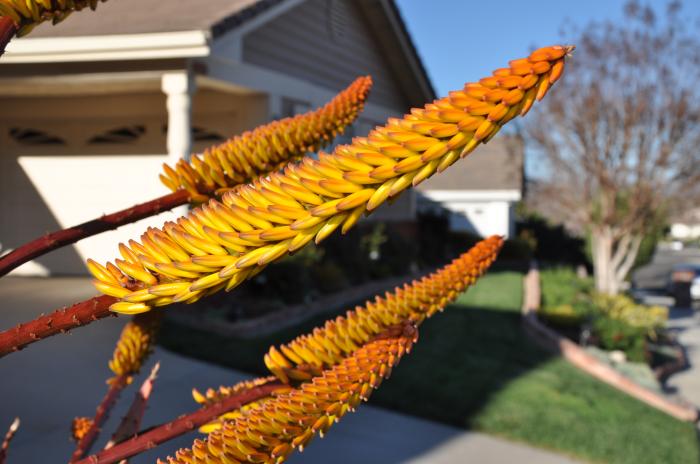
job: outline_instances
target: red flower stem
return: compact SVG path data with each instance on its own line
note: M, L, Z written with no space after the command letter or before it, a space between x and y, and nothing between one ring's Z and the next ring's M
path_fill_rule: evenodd
M65 333L70 330L90 323L108 316L117 314L109 311L110 305L118 301L116 297L102 295L75 304L69 307L57 310L47 315L43 315L31 321L24 323L0 333L0 357L4 356L11 352L18 351L30 344L45 338L61 333Z
M19 418L15 418L8 430L0 447L0 464L5 464L7 456L10 443L18 429L20 424Z
M178 191L132 207L82 223L78 225L46 234L19 247L0 258L0 277L8 273L17 267L37 257L64 246L72 244L82 239L146 218L188 203L191 195L183 189Z
M0 58L3 54L6 46L9 42L15 35L17 31L17 27L10 17L0 17Z
M156 447L160 444L176 437L192 431L196 428L209 422L225 413L239 408L246 404L270 395L276 389L283 385L279 380L264 385L250 389L200 409L192 413L180 417L172 421L153 428L137 436L98 453L87 457L74 464L106 464L115 463Z
M69 462L73 463L81 459L90 449L99 435L102 426L109 416L109 413L119 397L120 393L128 384L128 376L122 375L116 377L110 381L109 389L96 409L96 413L88 430L83 437L79 440L76 448L71 457Z
M160 364L156 363L150 374L136 393L131 405L127 413L123 418L120 424L110 440L104 448L107 449L114 447L116 443L121 442L137 434L140 427L143 416L146 410L147 404L153 390L153 386Z

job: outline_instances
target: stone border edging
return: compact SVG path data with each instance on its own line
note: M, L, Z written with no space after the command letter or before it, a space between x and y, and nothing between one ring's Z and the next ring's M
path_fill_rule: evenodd
M613 387L655 408L680 420L690 422L698 422L698 411L694 406L678 404L652 391L642 387L592 356L575 343L564 337L540 322L536 313L540 306L541 301L539 271L534 267L526 275L523 280L523 305L522 309L523 325L527 333L539 344L551 351L560 355L574 366Z

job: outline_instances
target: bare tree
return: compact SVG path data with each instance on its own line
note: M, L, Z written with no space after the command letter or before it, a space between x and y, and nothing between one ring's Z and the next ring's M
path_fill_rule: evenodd
M525 127L525 132L547 162L547 172L540 174L538 194L556 218L590 237L596 287L598 291L613 294L618 293L635 260L643 237L673 210L692 206L700 176L700 40L683 16L681 2L669 2L663 15L633 0L625 5L625 21L617 23L594 23L576 33L577 55L570 63L577 71L568 73L562 88L547 101L548 108L537 112Z

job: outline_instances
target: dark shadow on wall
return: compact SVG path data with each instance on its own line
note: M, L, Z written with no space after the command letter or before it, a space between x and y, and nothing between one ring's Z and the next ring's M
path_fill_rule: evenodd
M40 193L20 165L16 156L3 153L0 157L0 213L3 217L0 221L0 253L4 253L46 233L60 229L61 227ZM68 275L85 273L85 268L82 260L74 247L70 246L52 252L35 259L35 262L47 269L51 274ZM60 177L60 172L55 174Z

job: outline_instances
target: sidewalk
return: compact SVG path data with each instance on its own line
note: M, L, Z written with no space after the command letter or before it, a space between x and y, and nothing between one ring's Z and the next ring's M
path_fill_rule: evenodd
M76 330L70 335L60 335L30 346L21 352L0 359L2 378L0 385L0 431L2 435L14 416L21 416L22 425L10 449L7 464L24 464L66 462L73 448L69 430L70 420L77 415L92 416L97 404L106 390L104 382L110 373L106 365L120 331L127 318L107 318ZM571 459L556 454L482 434L466 431L368 406L363 404L355 414L349 414L322 439L316 438L304 453L293 455L289 463L415 463L444 463L477 462L481 464L517 462L523 464L574 463ZM203 389L237 382L247 375L179 356L157 348L148 365L161 361L161 369L143 426L149 427L196 408L190 394L192 387ZM39 314L88 297L95 293L87 279L70 278L38 279L9 277L0 280L0 328L4 329ZM189 446L194 438L201 435L195 433L180 438L131 460L133 464L152 463L179 448ZM135 389L131 387L124 395L104 429L112 431L128 407ZM102 445L109 438L106 433L97 445Z
M691 309L672 308L670 312L669 328L673 331L677 333L679 343L685 348L689 365L688 369L671 375L667 382L667 386L699 408L700 408L700 313Z

